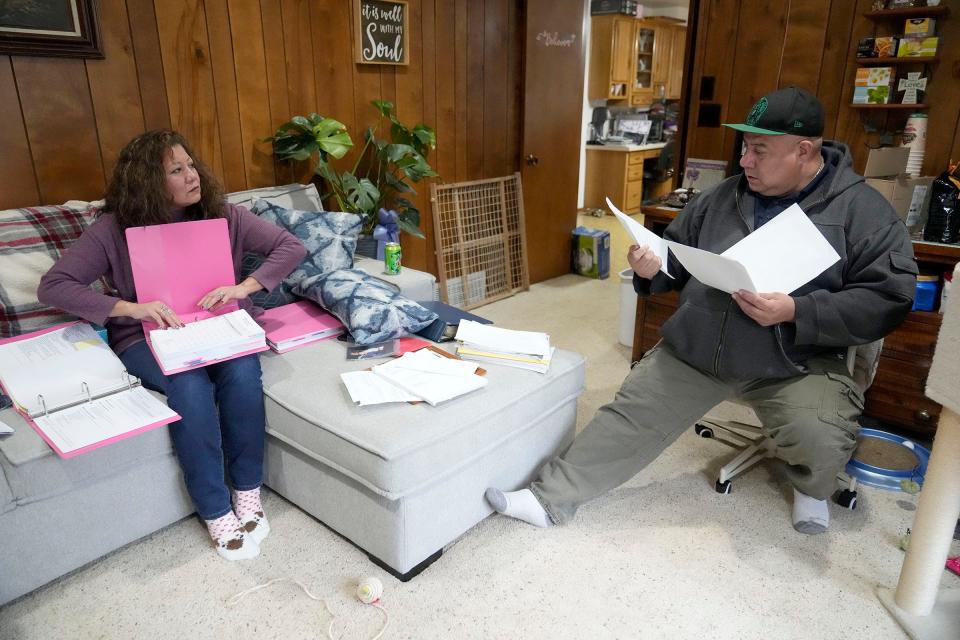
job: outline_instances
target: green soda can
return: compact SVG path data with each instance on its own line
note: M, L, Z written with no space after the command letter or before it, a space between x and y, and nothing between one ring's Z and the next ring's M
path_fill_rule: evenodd
M398 275L401 271L401 244L394 242L389 242L384 245L384 253L385 273L389 275Z

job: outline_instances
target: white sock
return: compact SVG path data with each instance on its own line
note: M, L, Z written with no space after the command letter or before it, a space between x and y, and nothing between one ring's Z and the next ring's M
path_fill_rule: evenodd
M236 515L231 511L217 519L205 521L210 535L216 545L217 552L222 557L231 561L235 560L250 559L256 557L260 552L258 544L247 535Z
M235 513L247 535L258 545L266 538L270 531L270 527L263 510L260 494L260 487L246 491L233 491L232 496Z
M829 525L829 511L827 501L813 498L795 489L794 490L793 517L793 526L799 532L806 534L818 534L826 531Z
M552 523L547 513L535 496L528 488L512 492L504 492L494 488L488 488L485 493L486 499L497 512L521 520L538 527L550 527Z

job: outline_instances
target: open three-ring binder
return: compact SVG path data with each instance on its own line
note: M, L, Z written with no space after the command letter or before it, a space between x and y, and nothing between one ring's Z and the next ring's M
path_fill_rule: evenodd
M69 458L141 432L178 420L180 416L141 386L140 380L127 372L122 362L87 323L73 322L0 341L0 383L13 402L15 408L60 457Z

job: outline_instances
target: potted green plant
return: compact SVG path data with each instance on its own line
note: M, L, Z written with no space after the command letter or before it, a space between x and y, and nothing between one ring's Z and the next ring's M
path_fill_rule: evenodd
M322 179L325 192L322 197L341 211L361 214L364 219L363 233L385 241L397 241L400 230L421 238L425 237L420 228L420 212L407 196L417 193L410 184L438 175L426 161L428 151L436 147L436 135L434 129L419 123L411 129L400 122L393 112L394 105L390 101L376 100L371 103L380 114L379 123L364 130L364 145L350 170L338 171L332 161L342 159L354 145L345 125L335 119L312 113L307 116L296 116L279 127L274 135L266 139L272 143L274 153L282 160L303 161L316 157L315 174ZM389 140L380 137L380 131L389 121Z

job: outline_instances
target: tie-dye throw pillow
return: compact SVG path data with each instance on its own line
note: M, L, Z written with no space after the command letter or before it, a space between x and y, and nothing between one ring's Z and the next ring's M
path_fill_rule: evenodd
M398 293L391 285L358 269L342 269L333 272L303 279L293 290L295 294L315 301L343 322L356 344L368 344L412 334L426 327L438 318L437 314Z
M293 234L302 242L308 252L303 262L284 280L291 288L304 278L328 273L340 269L352 269L357 240L361 227L361 217L353 213L301 211L283 208L264 200L257 200L254 204L252 212L264 219L270 221Z

